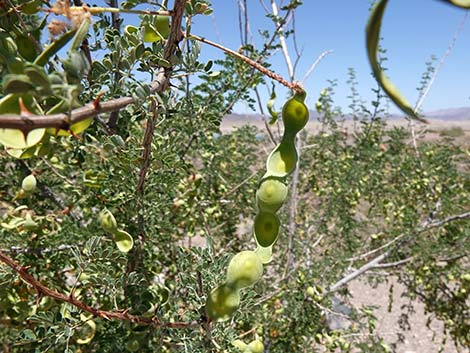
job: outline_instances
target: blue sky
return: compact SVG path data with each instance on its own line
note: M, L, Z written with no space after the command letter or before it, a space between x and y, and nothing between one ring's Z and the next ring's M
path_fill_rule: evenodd
M360 95L369 102L373 96L370 90L374 85L366 55L364 34L370 0L352 0L326 1L304 0L304 4L296 12L297 43L303 50L303 55L297 70L297 77L301 79L312 63L321 52L332 49L334 52L325 58L306 82L305 88L309 94L307 104L313 108L321 89L326 86L328 79L338 79L338 84L335 97L335 103L347 110L348 101L347 70L350 66L356 70ZM383 45L387 50L389 75L413 105L418 97L416 88L426 67L425 63L434 54L440 59L447 49L458 27L465 15L464 11L434 0L391 0L385 14L382 32L384 38ZM470 106L470 14L455 46L442 68L423 106L424 111L455 107ZM219 42L228 47L236 49L241 45L238 24L237 0L213 0L214 15L210 17L196 16L192 29L194 33ZM273 25L267 18L259 0L248 0L248 10L252 40L257 45L262 43L258 31L264 29L273 29ZM274 70L287 78L287 70L280 52L270 59ZM216 58L222 56L221 52L203 44L202 59ZM238 105L235 110L240 113L250 111L245 105ZM282 102L285 91L278 86L279 101ZM262 90L266 94L263 98L267 98L267 88ZM392 106L391 112L398 111ZM293 54L292 42L289 46Z

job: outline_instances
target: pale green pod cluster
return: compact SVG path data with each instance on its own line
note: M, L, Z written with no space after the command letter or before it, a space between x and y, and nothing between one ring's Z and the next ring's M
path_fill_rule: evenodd
M229 319L239 307L240 301L240 290L253 285L261 278L263 271L263 264L270 263L272 256L272 247L277 240L279 234L280 222L277 212L285 202L288 192L285 178L294 170L297 163L298 155L295 146L295 140L297 133L303 129L308 122L309 112L304 102L305 98L305 92L296 94L284 104L282 115L285 128L283 137L280 144L271 152L266 163L267 171L260 183L256 195L258 212L254 221L254 234L257 244L257 251L243 251L235 255L231 260L228 266L225 282L212 290L208 296L205 308L207 316L211 321L224 321ZM239 346L244 352L261 353L264 348L262 342L256 340L248 344L241 342Z
M241 251L232 258L227 268L226 281L213 290L212 290L207 299L206 306L206 311L207 315L211 320L220 322L228 320L235 312L238 308L240 303L240 290L253 285L261 278L263 271L263 265L258 255L253 251Z
M37 181L34 175L32 174L30 174L23 179L22 184L22 190L24 190L24 192L28 194L32 193L36 189L37 183Z
M237 348L243 353L263 353L264 349L264 346L262 342L258 339L253 340L249 343L248 344L238 339L232 342L232 345Z
M284 133L280 144L269 154L266 164L267 172L263 177L256 193L256 197L258 212L254 222L254 234L258 247L256 251L260 257L263 263L269 263L272 259L272 247L278 239L280 225L280 221L276 213L281 208L287 197L287 186L285 183L287 177L292 173L296 166L298 159L298 154L295 145L295 140L297 133L301 131L307 123L309 118L309 112L307 107L304 102L306 96L305 91L301 93L297 93L284 104L282 111L282 117L284 125Z
M109 210L105 209L100 212L99 219L100 224L103 229L108 233L112 234L117 247L122 252L129 252L133 247L133 239L131 235L125 231L121 229L119 229L115 218L113 214Z

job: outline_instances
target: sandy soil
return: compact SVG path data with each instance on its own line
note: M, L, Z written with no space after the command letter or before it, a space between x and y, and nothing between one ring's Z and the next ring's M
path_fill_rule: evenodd
M399 325L399 321L402 311L401 307L410 303L410 299L403 295L405 288L392 277L389 284L381 284L373 288L362 280L357 280L350 283L349 288L352 294L351 304L355 307L359 307L363 305L371 305L379 307L374 312L377 318L377 334L383 337L386 343L390 346L396 344L394 352L399 353L435 353L439 352L443 336L442 332L443 326L442 322L436 320L432 321L429 329L426 325L428 316L425 312L423 304L417 301L412 302L415 313L409 316L410 331L403 331ZM444 346L443 353L453 353L458 352L451 339L448 339ZM393 301L392 311L388 313L389 290L390 284L394 284ZM402 341L399 340L398 334L402 334Z

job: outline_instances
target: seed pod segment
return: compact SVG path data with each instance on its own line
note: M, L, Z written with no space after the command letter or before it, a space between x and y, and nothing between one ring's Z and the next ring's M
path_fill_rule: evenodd
M275 213L280 208L286 199L288 190L286 185L282 182L273 178L269 178L262 181L256 193L257 203L259 210L264 211Z
M214 289L209 295L206 304L206 311L207 315L211 320L220 322L228 320L235 312L238 308L240 303L240 298L239 289L235 288L225 283Z
M22 189L27 193L31 193L35 190L37 185L37 181L34 175L32 174L29 175L23 179L22 184Z
M268 212L259 212L256 217L254 223L254 232L255 238L258 244L263 247L268 247L273 245L276 241L278 237L279 232L280 222L278 216L272 213Z
M266 176L285 177L292 173L296 165L298 159L298 155L296 150L293 136L285 134L280 144L272 151L268 157L266 166L267 170Z
M284 124L285 131L284 134L289 134L294 135L304 128L308 121L309 117L309 111L307 107L304 102L306 95L304 91L303 93L297 93L284 104L282 111L282 117Z
M104 230L109 233L113 234L118 230L117 225L117 223L114 216L113 215L109 210L105 209L100 213L99 218L100 224L103 229Z
M238 289L250 286L256 283L261 278L263 271L263 266L261 260L254 251L242 251L234 256L229 263L227 270L227 279L226 283L231 286Z
M119 251L127 253L128 252L133 248L133 239L131 235L125 231L120 229L119 229L113 234L114 236L114 240L119 250Z

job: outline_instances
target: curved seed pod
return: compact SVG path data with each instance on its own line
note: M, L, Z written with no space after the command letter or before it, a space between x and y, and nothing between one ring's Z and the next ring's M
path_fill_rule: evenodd
M240 297L239 290L225 283L214 289L209 295L207 299L206 307L206 311L207 315L211 320L220 322L228 320L235 312L238 308L240 303Z
M100 212L99 219L101 227L107 232L113 234L118 230L117 225L117 223L114 216L113 215L109 210L105 209L104 210Z
M0 129L0 143L6 147L18 149L23 149L31 147L39 143L42 139L45 133L45 129L41 128L32 130L25 135L21 130L15 129L11 129L7 128L5 129Z
M276 212L283 204L287 197L288 190L286 185L282 182L276 179L268 178L263 181L259 187L256 193L257 202L258 208L262 211Z
M125 231L120 229L118 229L114 234L114 240L120 252L129 252L133 247L133 239L131 235Z
M466 9L470 9L470 0L440 0L442 1L453 5L458 7Z
M44 66L52 56L53 56L64 46L71 40L75 33L76 33L77 29L72 30L65 33L56 40L54 41L35 59L34 64Z
M90 343L93 339L96 333L96 325L94 321L89 318L87 318L84 314L80 314L80 319L86 324L87 328L88 329L84 330L85 325L81 328L87 333L84 337L78 338L76 339L76 343L80 345L82 345Z
M85 17L76 32L73 38L69 51L69 53L71 52L79 49L83 41L86 39L91 22L91 18L89 17Z
M40 128L28 131L22 131L18 129L12 129L8 128L2 129L0 127L0 144L4 145L5 147L17 149L25 149L34 146L40 142L45 134L46 129ZM28 94L23 95L15 94L9 94L0 99L0 114L21 114L20 97L22 100L26 108L31 110L34 102L32 95Z
M272 151L268 157L266 166L267 170L266 176L285 177L292 173L296 165L298 159L298 155L296 150L293 136L286 137L286 135L284 135L283 139L276 149Z
M25 192L29 193L33 192L36 188L37 184L37 181L34 175L32 174L30 174L23 179L22 184L22 188Z
M239 349L243 352L247 351L248 347L248 345L242 341L238 339L235 340L230 343L235 347Z
M72 133L76 135L84 131L90 126L94 119L92 118L87 118L87 119L79 121L79 122L72 124L70 126L69 130L50 128L47 129L48 134L55 136L68 136L72 135Z
M260 212L256 217L254 223L254 232L255 238L258 244L263 247L268 247L273 245L276 241L278 237L279 233L280 222L278 216L272 213L268 212Z
M309 112L307 107L304 102L306 96L305 92L301 93L297 93L284 104L282 111L282 117L284 124L285 134L290 134L294 135L304 128L308 121L309 117Z
M227 284L233 287L238 289L250 286L257 282L261 278L263 271L263 266L261 260L258 256L254 251L242 251L234 256L231 260L228 266L227 271Z
M156 28L158 32L164 39L168 39L170 32L171 27L170 24L170 16L157 16L156 21Z
M260 340L256 339L248 344L248 350L252 353L263 353L264 349L264 345L263 344Z
M25 149L5 148L5 151L11 156L20 159L26 159L30 158L34 156L38 145Z
M372 68L372 70L376 79L382 88L390 98L405 114L414 119L427 123L427 121L417 115L413 108L406 99L399 91L396 87L385 74L378 61L378 55L377 55L379 43L382 20L383 16L388 0L378 0L372 8L366 29L366 37L368 58Z

